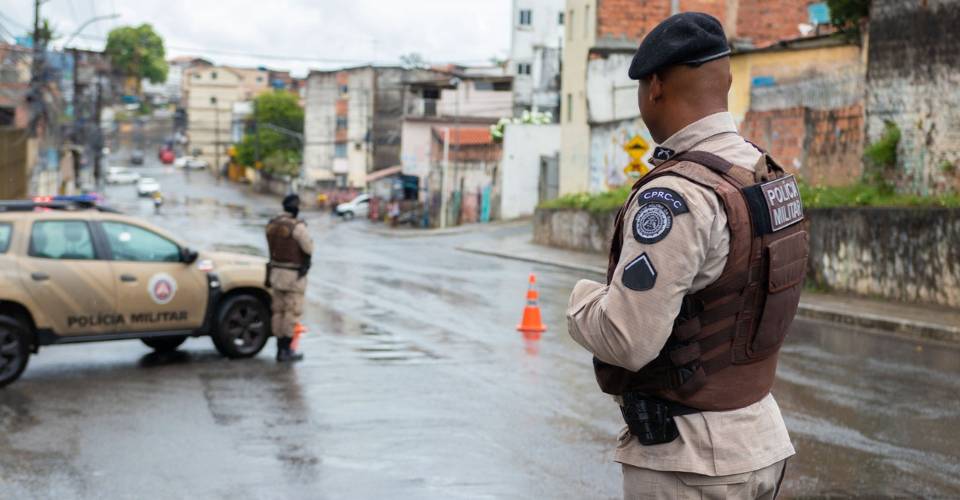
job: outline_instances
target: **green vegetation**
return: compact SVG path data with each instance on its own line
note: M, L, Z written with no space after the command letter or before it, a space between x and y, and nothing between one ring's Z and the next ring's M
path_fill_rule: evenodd
M627 185L613 190L594 194L580 193L566 195L552 200L548 200L539 205L541 208L552 209L565 208L586 210L592 213L601 213L613 211L619 208L627 200L632 186Z
M138 94L141 79L146 79L153 83L162 83L166 81L168 71L163 40L153 29L151 25L144 23L137 27L127 26L116 28L110 31L104 51L110 59L112 67L125 76L136 78Z
M860 20L869 16L869 13L871 0L827 0L827 4L830 12L831 19L831 23L838 28L842 30L849 30L858 31Z
M248 132L236 147L237 153L236 161L241 165L256 166L258 158L257 154L259 142L259 156L264 171L271 174L296 176L299 172L302 156L302 141L292 134L302 133L304 125L304 110L299 104L298 97L292 93L278 90L263 94L255 98L254 113L248 124ZM289 131L286 133L264 126L267 124ZM254 126L255 122L259 124L259 141Z
M898 194L886 185L878 185L873 183L863 182L847 186L830 187L824 186L813 187L801 181L800 188L805 208L822 208L864 206L905 207L939 207L960 208L960 194L946 194L938 196L922 196L911 194Z

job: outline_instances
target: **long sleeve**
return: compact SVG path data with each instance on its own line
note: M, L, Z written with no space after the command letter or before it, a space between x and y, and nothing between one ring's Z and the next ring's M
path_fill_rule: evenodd
M623 245L616 270L609 286L588 280L580 280L573 289L567 311L568 329L572 338L602 361L634 371L639 370L657 356L669 337L684 296L716 279L722 270L728 250L728 237L725 214L714 193L685 179L674 176L663 176L645 185L626 212L623 228Z

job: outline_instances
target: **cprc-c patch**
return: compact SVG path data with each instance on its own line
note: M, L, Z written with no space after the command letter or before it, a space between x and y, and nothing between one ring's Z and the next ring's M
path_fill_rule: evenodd
M639 242L645 244L652 244L660 241L666 237L672 228L674 216L689 212L686 202L679 194L669 188L653 188L641 192L638 196L639 209L634 219L632 226L635 239Z

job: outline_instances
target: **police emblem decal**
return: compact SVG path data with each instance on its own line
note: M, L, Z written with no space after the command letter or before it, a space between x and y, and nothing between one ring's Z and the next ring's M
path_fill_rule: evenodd
M646 244L652 244L660 241L668 235L672 227L673 220L673 216L669 208L665 205L659 202L650 202L641 206L637 213L633 222L633 233L636 240L641 243Z
M629 289L637 291L643 291L651 289L655 285L657 273L650 259L646 253L644 253L629 263L624 269L622 277L623 284Z
M661 161L666 161L672 158L676 154L674 150L667 148L658 146L656 147L652 156L655 159Z
M149 281L147 286L147 290L150 297L155 303L162 305L166 304L172 301L175 295L177 288L177 284L175 279L167 273L159 273L152 276Z

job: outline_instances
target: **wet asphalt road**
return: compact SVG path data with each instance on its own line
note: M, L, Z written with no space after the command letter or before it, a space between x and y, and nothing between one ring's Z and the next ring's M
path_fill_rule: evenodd
M582 276L562 270L455 251L464 241L529 230L522 225L486 227L446 236L386 237L370 231L366 221L341 222L310 211L306 216L317 244L304 321L311 333L302 342L307 360L290 368L273 363L273 341L255 360L229 361L218 357L208 338L190 339L177 354L158 357L137 341L50 347L34 358L22 379L0 393L0 498L347 498L434 499L476 498L559 499L616 498L621 493L619 467L610 460L619 423L618 408L594 386L589 356L566 335L563 314L570 288ZM957 348L905 341L799 320L782 354L776 394L799 454L790 463L784 491L790 496L960 497L960 352ZM215 182L208 173L182 173L154 165L142 169L160 180L168 203L156 217L149 199L137 200L132 185L108 188L110 204L180 234L195 247L264 252L263 225L279 204L277 199L248 193L243 186ZM550 329L539 344L525 343L514 329L521 315L528 272L538 273L544 318Z

